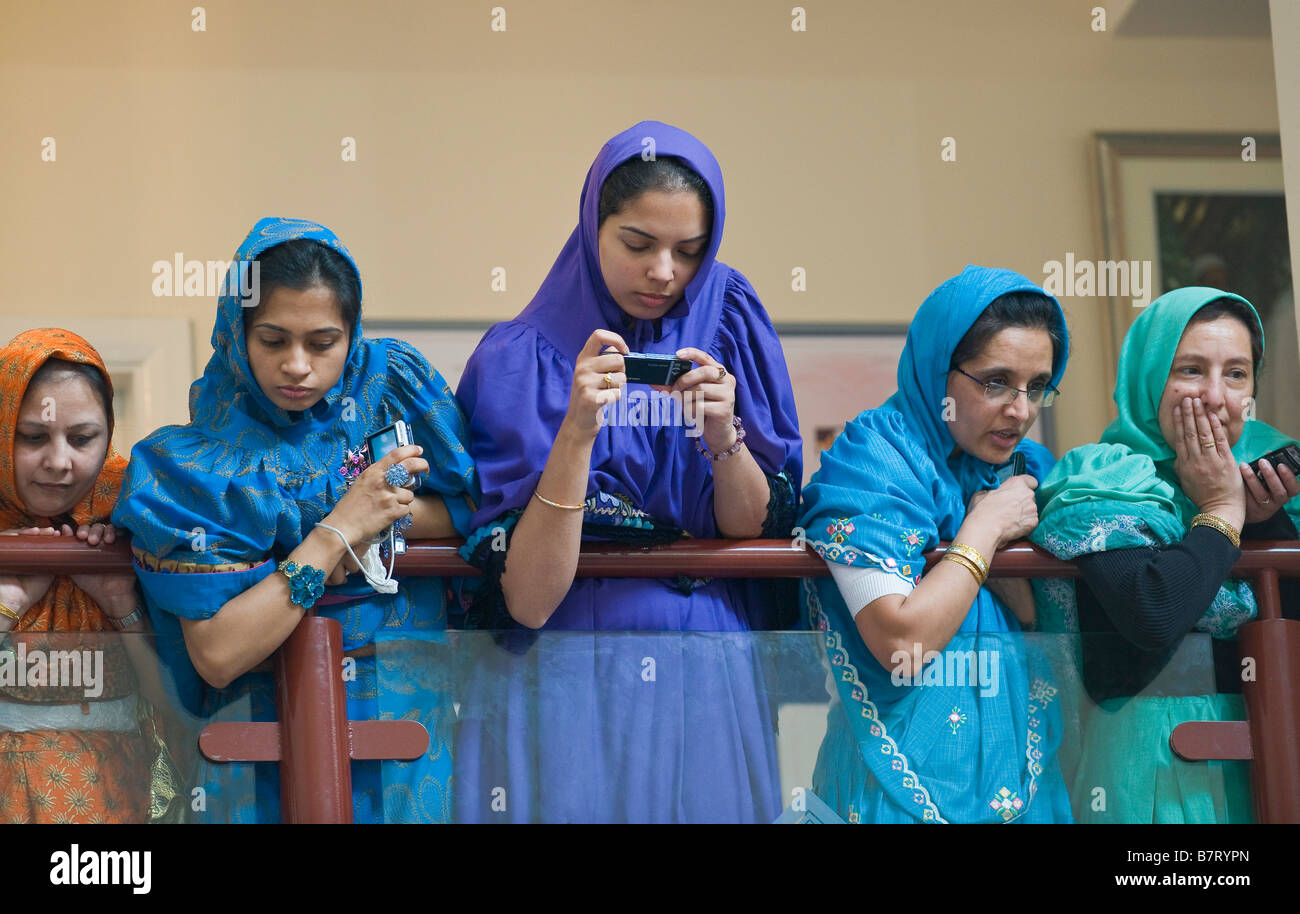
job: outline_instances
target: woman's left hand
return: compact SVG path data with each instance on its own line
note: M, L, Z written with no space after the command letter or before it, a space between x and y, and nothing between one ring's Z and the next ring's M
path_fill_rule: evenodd
M1268 520L1288 501L1300 494L1300 483L1286 465L1280 465L1275 468L1265 459L1259 462L1263 485L1248 464L1243 462L1238 466L1249 496L1245 500L1246 510L1245 523L1250 524Z
M137 606L136 579L134 574L71 575L73 583L90 596L105 614L115 619L121 619L131 614Z
M677 358L690 360L699 366L679 377L668 391L682 395L684 419L695 428L701 428L704 443L712 455L729 450L736 442L737 432L733 425L736 383L735 377L710 355L698 349L687 347L674 353Z
M90 596L105 614L115 619L121 619L131 614L137 607L136 576L130 573L122 574L84 574L71 576L74 584ZM115 543L116 531L112 524L98 523L90 525L81 525L74 531L67 523L60 527L61 536L73 537L92 546Z

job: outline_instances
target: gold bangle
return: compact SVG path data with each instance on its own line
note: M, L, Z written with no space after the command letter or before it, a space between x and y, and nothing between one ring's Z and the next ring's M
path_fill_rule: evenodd
M953 542L947 548L947 553L954 553L964 557L973 563L980 572L983 578L987 579L989 572L989 567L988 563L979 551L972 547L961 543Z
M1230 540L1234 547L1240 548L1240 532L1225 520L1211 513L1202 513L1195 516L1191 522L1191 527L1202 526L1208 526L1217 530Z
M16 623L20 621L22 617L17 613L4 604L0 602L0 615L10 619Z
M970 560L958 553L945 553L942 558L945 560L951 561L967 569L975 579L978 587L982 587L984 583L984 579L976 565Z
M585 505L581 504L577 505L568 505L555 502L548 499L541 495L534 489L533 496L545 504L559 509L575 511L581 511L585 509Z

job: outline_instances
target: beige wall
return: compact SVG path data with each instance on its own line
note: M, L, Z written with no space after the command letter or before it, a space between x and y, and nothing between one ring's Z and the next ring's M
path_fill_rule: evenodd
M582 177L605 138L648 116L678 123L711 144L727 176L729 219L721 257L749 275L776 321L906 322L928 290L969 262L1012 267L1040 281L1047 259L1099 259L1088 148L1094 130L1278 130L1271 44L1260 40L1125 39L1090 30L1091 2L1028 0L899 3L809 2L805 34L790 30L790 3L769 0L609 2L502 2L508 30L493 33L488 3L207 2L205 33L191 32L191 3L7 3L0 38L0 191L0 267L8 280L0 311L6 315L176 317L191 319L195 366L206 361L214 300L153 297L151 264L179 252L192 259L226 259L260 215L316 218L338 231L361 263L369 318L489 320L510 317L526 304L574 223ZM1110 379L1104 376L1102 301L1065 298L1075 339L1059 442L1068 447L1094 439L1107 419ZM958 162L940 162L940 139L956 138ZM356 137L357 162L341 162L340 139ZM490 270L507 269L508 292L490 291ZM790 269L807 269L808 291L790 291ZM57 162L41 162L41 140L57 141Z

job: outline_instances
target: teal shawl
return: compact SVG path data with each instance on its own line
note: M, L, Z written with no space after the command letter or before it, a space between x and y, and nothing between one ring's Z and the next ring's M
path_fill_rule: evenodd
M1210 302L1224 297L1244 303L1259 322L1252 305L1240 296L1205 287L1187 287L1165 294L1148 306L1129 329L1123 344L1114 393L1118 414L1097 443L1068 451L1037 491L1041 521L1030 539L1060 558L1071 560L1081 555L1116 549L1166 545L1182 541L1198 509L1183 493L1173 466L1175 455L1160 433L1157 412L1179 342L1193 315ZM1246 582L1227 580L1196 628L1223 639L1232 637L1240 625L1256 616L1255 600ZM1249 462L1292 441L1264 422L1250 418L1232 451L1237 460ZM1072 587L1045 588L1047 599L1043 622L1070 631L1078 631ZM1293 521L1300 520L1299 496L1283 506Z

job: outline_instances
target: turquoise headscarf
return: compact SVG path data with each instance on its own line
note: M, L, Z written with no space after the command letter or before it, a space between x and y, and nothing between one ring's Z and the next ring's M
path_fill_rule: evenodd
M997 822L1017 820L1045 822L1069 821L1072 815L1054 755L1061 731L1050 671L1024 643L1015 617L989 590L981 588L952 640L915 683L901 683L869 651L833 579L824 577L804 581L804 599L812 628L821 630L840 701L831 705L827 735L814 776L813 789L849 821ZM1011 271L970 266L932 291L913 319L898 369L898 392L880 407L857 415L821 458L821 466L805 489L802 524L811 546L828 561L855 567L875 567L913 584L921 579L924 551L957 534L972 494L998 485L995 467L963 452L949 459L956 445L943 418L951 358L961 339L996 298L1015 292L1033 293L1054 302L1061 345L1055 355L1050 383L1059 385L1069 356L1065 320L1058 303L1026 278ZM992 695L963 683L926 681L955 657L999 658L1001 683ZM1032 476L1043 477L1053 461L1044 447L1026 439L1018 447Z
M853 420L821 459L821 467L804 493L803 525L814 548L828 560L848 565L873 564L914 584L920 577L919 554L939 541L953 538L965 517L966 504L974 493L997 486L996 467L962 451L950 459L956 445L944 417L950 361L963 336L996 298L1018 291L1043 296L1055 304L1061 344L1054 357L1050 384L1058 387L1065 373L1069 349L1065 318L1058 302L1025 277L1008 270L970 266L937 287L923 302L911 324L898 368L898 391L877 409L866 411ZM1029 473L1042 478L1054 460L1043 446L1026 439L1016 448L1026 456Z
M1178 346L1189 322L1202 307L1218 299L1231 299L1247 306L1262 334L1262 326L1253 306L1242 297L1207 287L1185 287L1163 295L1146 308L1129 329L1121 351L1114 394L1118 416L1105 430L1099 443L1075 448L1064 456L1037 491L1041 521L1030 538L1062 559L1115 549L1165 545L1182 541L1198 508L1184 495L1173 466L1176 455L1159 430L1158 409ZM1245 582L1226 581L1197 628L1221 638L1232 637L1238 626L1256 615L1254 596ZM1249 462L1293 441L1259 419L1248 419L1232 451L1237 460ZM1077 629L1071 605L1064 606L1058 624ZM1300 520L1300 496L1283 506L1293 521Z

